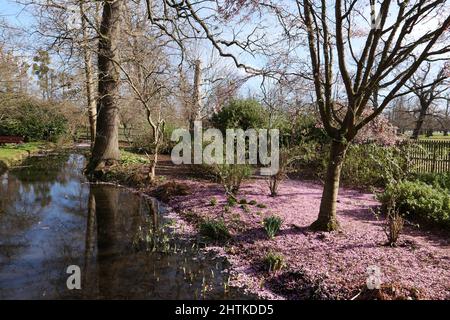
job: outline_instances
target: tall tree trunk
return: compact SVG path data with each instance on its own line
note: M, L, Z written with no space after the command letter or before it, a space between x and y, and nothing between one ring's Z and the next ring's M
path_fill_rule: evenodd
M115 63L117 47L117 40L120 30L120 22L123 9L123 0L104 1L104 2L98 49L98 84L97 121L96 136L91 158L87 168L87 173L92 173L97 170L100 170L103 166L113 164L120 159L118 136L119 123L117 102L119 79L119 70Z
M201 82L202 74L201 76L202 71L201 60L196 60L195 63L194 81L193 90L192 108L191 110L189 122L189 126L191 134L193 133L194 129L194 121L200 120L201 114L200 116L201 110Z
M80 1L81 24L82 36L83 55L84 63L84 70L86 81L86 95L88 108L89 126L91 142L91 150L94 146L96 129L97 115L97 105L95 101L94 92L94 72L92 64L92 57L91 53L89 49L89 37L88 37L86 21L84 17L84 1Z
M82 43L84 63L86 92L90 130L91 149L93 148L95 140L96 132L96 116L97 118L96 102L94 96L94 90L93 68L91 54L89 48L87 28L86 22L84 16L84 12L83 1L80 1L79 8L80 6L80 12L82 15L81 19L82 37Z
M420 134L423 124L425 120L426 115L428 108L428 106L426 105L421 105L421 108L418 119L417 121L411 138L417 140Z
M339 226L336 215L336 206L340 181L341 170L345 157L348 146L349 145L341 142L333 141L331 146L330 155L330 159L328 164L324 187L321 201L319 214L318 218L311 226L312 229L320 231L330 231L337 230Z
M450 124L449 114L450 108L450 98L448 98L447 103L445 114L444 124L445 128L444 127L443 134L444 136L448 136L448 128Z

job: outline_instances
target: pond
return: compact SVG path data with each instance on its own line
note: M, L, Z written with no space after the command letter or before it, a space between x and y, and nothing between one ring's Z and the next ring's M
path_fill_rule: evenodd
M228 266L226 260L201 252L193 241L179 239L172 232L173 221L166 217L164 206L156 200L141 197L123 188L108 185L90 184L82 174L86 161L83 155L74 152L26 159L21 165L2 174L0 180L0 299L240 299L251 298L239 290L228 287ZM81 271L81 289L68 290L66 283L70 275L66 272L69 265L78 265Z

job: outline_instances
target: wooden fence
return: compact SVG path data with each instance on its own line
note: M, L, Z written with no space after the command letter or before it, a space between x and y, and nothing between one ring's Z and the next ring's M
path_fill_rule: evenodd
M418 140L420 141L409 142L408 154L410 162L409 169L410 171L418 173L437 173L450 172L450 141L438 140Z
M143 132L138 129L134 128L128 128L126 129L120 126L119 131L119 142L128 143L132 143L135 137L139 136L140 135L138 134ZM84 127L79 127L76 132L76 138L78 141L87 140L85 141L90 140L90 134L89 127L88 127L82 126Z

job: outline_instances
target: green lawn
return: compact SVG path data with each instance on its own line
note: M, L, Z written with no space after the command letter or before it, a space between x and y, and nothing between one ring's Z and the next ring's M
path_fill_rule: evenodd
M441 134L434 134L433 136L429 137L428 137L424 135L419 136L419 139L422 140L441 140L450 141L450 136L444 136Z
M28 156L29 154L34 153L42 149L45 149L49 144L45 142L27 142L29 143L17 144L9 144L0 146L0 162L7 166L9 166L13 163L22 159Z

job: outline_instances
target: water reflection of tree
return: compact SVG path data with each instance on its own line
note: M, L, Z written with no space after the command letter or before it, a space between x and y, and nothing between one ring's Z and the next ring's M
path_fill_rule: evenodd
M151 268L152 263L147 263L146 256L141 254L142 246L136 246L136 239L143 239L143 234L148 234L150 229L156 233L152 222L157 222L156 216L149 217L145 199L131 194L121 189L115 187L102 185L91 185L89 200L85 252L85 269L87 273L98 272L96 281L100 297L109 298L126 296L133 291L135 286L140 286L148 280L153 272ZM92 264L92 257L97 249L96 264ZM92 278L87 281L91 283L96 280ZM150 224L147 218L151 219Z
M91 288L98 293L98 298L150 298L154 299L167 298L201 298L203 288L215 286L215 292L220 298L223 291L223 280L220 268L215 268L216 263L207 259L203 260L198 259L198 252L188 243L184 243L184 247L180 246L181 242L175 240L168 229L167 220L161 218L157 202L149 201L141 197L135 196L122 189L101 185L92 185L87 222L85 261L85 273L91 278L87 280L91 285L96 284ZM91 259L97 247L96 260Z
M61 183L66 183L69 178L67 175L62 175L60 174L69 158L69 154L60 154L62 155L47 157L31 157L24 160L20 166L11 170L8 175L10 180L16 178L20 183L20 191L16 194L26 194L29 199L35 202L39 201L42 208L50 204L52 200L51 195L51 188L56 182Z

